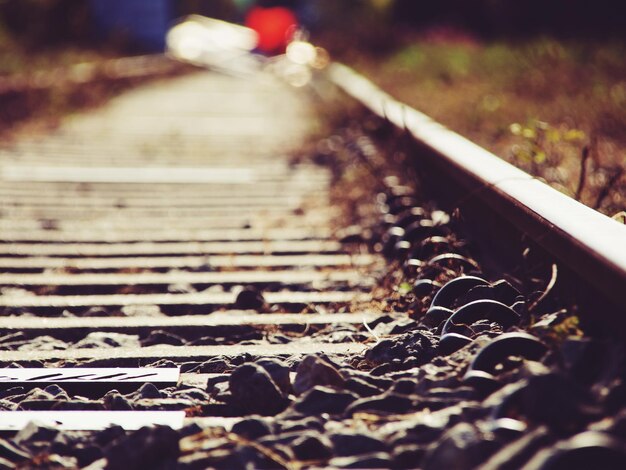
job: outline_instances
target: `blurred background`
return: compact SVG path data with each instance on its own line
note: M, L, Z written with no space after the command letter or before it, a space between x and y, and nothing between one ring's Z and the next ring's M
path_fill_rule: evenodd
M107 60L116 57L164 51L166 31L176 19L195 13L241 24L252 6L284 5L292 9L314 44L327 48L332 58L343 61L365 74L390 93L524 169L543 178L562 191L611 215L626 208L626 16L621 13L622 1L616 0L321 0L264 1L238 0L0 0L0 133L16 120L42 113L52 117L94 102L83 95L69 99L71 92L58 86L44 98L30 99L29 111L25 114L18 101L9 101L20 78L27 81L40 72ZM91 87L89 93L110 94L107 87Z
M622 1L614 0L470 0L440 0L436 2L423 0L296 0L272 3L293 6L301 20L314 35L344 35L350 40L341 47L359 44L377 51L384 51L414 32L437 25L454 26L486 39L503 38L521 38L539 34L549 34L564 38L606 39L626 36L626 18L621 12ZM175 18L194 13L235 22L242 20L244 11L253 4L254 0L0 0L0 45L4 50L12 40L25 47L56 47L62 44L87 44L103 46L102 40L112 41L115 46L126 40L129 47L149 49L164 45L158 34Z

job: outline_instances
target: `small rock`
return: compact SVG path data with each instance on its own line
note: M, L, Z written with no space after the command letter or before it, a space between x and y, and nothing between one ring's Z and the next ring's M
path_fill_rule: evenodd
M174 391L176 392L171 393L170 398L181 398L190 400L203 401L210 401L210 394L199 388L192 387L187 389L180 390Z
M433 347L432 333L422 330L418 330L405 333L392 339L386 339L379 342L365 353L365 359L373 364L388 365L396 360L402 361L409 357L414 357L423 363L432 357ZM396 366L393 370L397 370Z
M34 388L29 392L25 395L24 399L31 400L50 400L54 399L54 395L51 394L40 388Z
M267 421L256 417L249 417L234 424L231 430L232 432L241 436L249 440L255 440L271 433L271 428Z
M69 398L66 392L61 387L56 384L51 384L49 385L43 389L44 392L58 399L69 399Z
M385 392L384 394L367 398L360 399L351 404L346 410L346 414L350 416L358 412L367 412L379 414L392 414L409 412L413 405L413 401L411 398L389 392Z
M256 364L264 368L274 382L281 390L285 395L289 395L293 391L291 383L289 367L282 361L275 359L267 358L269 359L261 359L256 361Z
M126 431L122 427L118 425L113 425L103 430L96 432L94 438L95 443L101 447L105 447L106 446L115 440L121 438L126 435Z
M138 335L129 335L120 333L108 332L91 332L83 339L76 343L71 347L76 348L89 348L93 349L98 348L116 348L120 347L131 348L138 348L141 346Z
M162 398L162 395L158 388L152 383L145 383L132 395L142 399L157 399Z
M135 316L142 317L154 317L165 316L159 305L149 304L142 305L129 305L121 307L121 313L125 316L131 317Z
M50 427L30 422L23 429L19 431L13 439L14 443L21 444L40 442L50 442L56 437L60 430Z
M260 292L254 287L249 286L241 290L237 295L234 306L236 309L247 310L251 310L260 311L266 304L266 302L261 292Z
M247 413L253 414L270 415L274 415L283 410L287 406L288 401L285 395L272 379L265 369L258 365L251 363L247 363L236 368L231 375L229 379L229 389L232 396L232 404Z
M24 344L16 348L17 350L22 351L43 351L66 350L69 345L65 342L61 340L56 339L50 336L39 336L30 340L29 340Z
M413 444L405 445L398 446L393 449L393 468L418 468L426 452L424 446Z
M296 439L291 446L293 452L296 458L303 461L325 461L332 457L333 454L331 441L326 437L317 432L308 432Z
M129 400L122 395L116 390L112 390L103 395L103 402L105 409L113 411L125 411L132 410L133 407Z
M382 390L387 390L393 385L394 381L393 379L385 377L374 376L370 373L367 373L354 370L355 369L342 368L340 372L345 377L356 378L366 382L372 386L379 388Z
M178 429L178 433L182 439L186 437L196 435L202 432L202 427L201 427L196 423L191 423L184 426L180 429Z
M567 378L555 373L550 373L531 377L518 383L516 388L511 388L511 392L505 395L498 406L496 412L497 417L525 416L531 423L546 424L551 428L557 430L568 431L577 429L598 412L590 393L578 384ZM488 403L494 403L495 394L488 398Z
M378 439L361 433L356 432L354 433L340 433L331 435L330 437L336 456L350 456L366 454L373 452L385 452L388 450L386 445Z
M484 440L483 437L473 425L466 423L459 423L446 432L442 437L430 447L424 458L423 465L423 470L440 469L468 470L476 468L478 464L485 460L489 455L497 450L494 443L492 450L488 448L489 441Z
M167 292L173 294L188 294L198 292L191 284L185 283L176 283L174 284L169 284L167 287Z
M310 355L304 358L297 367L296 376L293 387L296 394L300 395L305 392L316 386L342 387L345 381L340 372L332 365L318 356Z
M141 345L145 347L155 345L166 345L181 346L187 343L185 340L179 336L165 331L160 330L156 330L151 332L149 336L142 340L141 341Z
M290 420L285 420L280 426L280 433L286 433L299 431L314 430L320 431L320 432L324 430L324 420L322 417L314 416L309 416L302 419Z
M381 394L383 390L359 378L355 377L351 377L346 380L344 384L344 388L357 394L362 398L369 397Z
M509 444L504 446L495 453L485 462L481 465L481 470L517 470L525 466L529 459L537 453L542 448L551 445L554 439L550 434L546 426L541 426L528 432Z
M46 400L44 399L38 400L34 400L24 399L19 404L19 410L42 411L51 410L55 405L60 404L65 402L51 399Z
M416 393L416 388L418 384L417 379L407 378L400 378L393 384L389 391L396 394L405 395L410 395Z
M125 470L164 469L175 468L179 453L179 436L177 432L166 426L144 427L115 441L106 448L104 452L108 462L107 469L114 470Z
M294 405L295 410L306 415L318 415L323 413L336 414L342 413L348 406L358 398L356 395L350 392L338 391L327 387L315 386L299 398Z
M438 352L442 355L447 356L457 351L472 342L472 339L466 336L456 333L449 333L442 336L439 342L438 347Z

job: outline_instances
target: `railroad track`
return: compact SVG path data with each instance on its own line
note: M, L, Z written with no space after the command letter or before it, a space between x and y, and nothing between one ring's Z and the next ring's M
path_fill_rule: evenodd
M291 166L286 151L304 135L301 100L273 83L261 75L257 81L234 80L214 74L201 73L180 79L175 85L157 85L122 98L96 115L76 118L50 137L20 141L3 151L0 188L2 208L0 255L2 294L4 364L20 365L38 363L45 367L98 363L101 367L144 366L164 358L198 366L216 357L277 357L326 351L340 356L362 350L361 344L295 341L285 344L262 341L263 331L319 331L331 325L357 325L376 318L375 311L353 310L359 302L366 307L378 256L348 251L333 238L332 211L328 203L329 171L313 165ZM103 349L104 343L57 349L54 343L87 343L94 334L107 334L147 338L159 331L167 342L115 344L115 350ZM5 375L2 382L29 389L35 384L64 383L65 378L29 369L10 369L24 376ZM51 347L11 350L6 345L21 339L49 338ZM138 414L130 428L162 419L156 413ZM207 374L183 374L182 383L206 384ZM175 385L181 377L164 368L168 377L155 383ZM128 388L126 376L117 381L109 379L109 389ZM4 427L20 420L18 411L2 418ZM102 412L94 422L96 427L109 420ZM74 369L64 368L59 373L72 376ZM255 344L239 345L241 338ZM80 379L84 386L92 376ZM99 370L97 377L111 375ZM39 316L21 316L26 311Z
M338 158L329 168L291 159L290 152L302 144L311 110L304 98L263 74L241 80L204 71L128 93L97 113L74 118L52 136L20 141L1 151L0 294L0 431L14 434L11 441L0 439L0 459L13 464L73 468L207 468L335 466L339 467L464 468L558 467L568 462L625 463L626 451L617 436L625 420L620 366L599 367L596 374L582 370L595 359L619 363L619 353L588 338L559 339L578 332L566 307L601 306L604 325L625 305L618 292L626 276L622 228L597 217L601 239L573 231L549 210L511 195L541 190L528 177L490 162L486 176L454 151L485 160L486 154L392 100L346 68L336 65L330 68L329 79L378 114L416 135L423 168L437 175L450 160L456 185L440 202L462 210L463 225L428 201L419 200L404 171L380 159L375 140L353 124L318 144L318 152ZM521 244L509 242L505 250L484 234L493 230L494 221L508 220L505 232L553 257L545 262L575 273L562 287L561 296L583 280L593 295L552 299L554 275L532 280L532 287L548 284L543 293L530 291L512 275ZM352 215L361 226L347 231L340 224L348 215L335 207L337 178L342 192L350 192L355 180L381 191L339 198L340 205L360 208ZM486 257L466 239L485 240L498 256ZM561 398L582 383L592 390L590 397ZM545 405L528 404L534 393L547 396ZM479 215L476 206L492 206L497 214ZM576 220L585 211L563 202ZM470 230L491 218L486 230ZM611 412L623 418L606 421Z

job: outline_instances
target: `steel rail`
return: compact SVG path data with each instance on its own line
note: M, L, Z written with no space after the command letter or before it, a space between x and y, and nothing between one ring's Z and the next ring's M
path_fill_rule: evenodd
M589 285L604 298L582 298L582 304L590 306L594 315L626 326L626 298L623 293L626 282L626 226L566 196L474 143L438 123L426 115L402 103L380 89L370 81L345 65L334 63L328 68L327 77L335 85L375 114L413 137L419 151L416 164L434 173L444 174L449 181L445 188L461 187L465 194L455 201L473 199L483 212L488 207L499 220L509 224L551 255L573 280L568 282L568 293L581 294L580 287ZM492 227L485 232L496 232L499 227Z

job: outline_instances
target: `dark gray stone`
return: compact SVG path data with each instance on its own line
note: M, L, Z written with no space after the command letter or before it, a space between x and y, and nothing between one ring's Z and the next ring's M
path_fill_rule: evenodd
M141 346L138 336L111 332L91 332L84 339L76 343L71 347L76 348L114 348L118 347L137 348Z
M307 432L292 442L291 448L296 458L303 461L325 461L333 456L332 444L330 440L326 437L317 432Z
M256 417L249 417L234 424L231 430L232 432L250 440L255 440L271 433L271 427L267 421Z
M438 346L438 350L439 354L446 356L451 354L471 343L472 339L464 335L456 333L449 333L442 336L439 342Z
M171 398L182 398L194 401L208 401L210 398L210 394L198 388L192 387L194 388L190 388L176 391L171 394Z
M497 450L498 443L487 441L475 426L467 423L459 423L446 432L439 440L430 446L424 458L423 465L424 470L444 469L464 470L468 470L476 468L478 464L482 463L489 455Z
M297 368L293 388L297 395L304 393L315 386L327 386L340 388L344 385L345 380L341 374L332 364L317 356L310 355L303 358Z
M510 392L504 395L495 412L496 417L508 417L513 414L526 416L531 422L546 424L552 429L564 431L579 429L584 424L599 415L600 410L590 392L568 378L552 372L551 373L534 376L519 382L516 387L512 387ZM489 396L489 402L495 402L493 398Z
M150 333L149 336L141 340L141 345L145 347L155 345L166 345L181 346L187 343L185 340L179 336L165 331L159 330L155 330Z
M280 432L283 433L312 430L323 431L324 427L324 422L323 418L316 416L309 416L304 418L295 420L290 420L283 422L280 426Z
M350 392L342 391L338 391L327 387L317 386L307 392L298 399L294 405L295 410L306 415L318 415L322 413L337 414L343 413L346 408L357 399L356 395Z
M256 364L264 368L274 382L282 391L286 395L290 395L293 391L290 376L290 369L285 363L277 359L268 358L266 359L260 359L256 361Z
M365 352L364 359L374 365L378 364L382 367L399 362L400 363L409 357L414 357L423 363L429 360L433 354L433 340L430 332L420 330L406 333L397 336L392 339L384 339ZM397 370L397 368L392 367L391 370Z
M386 452L388 449L384 443L375 438L358 432L352 433L343 432L331 435L330 437L336 456L350 456L366 454L373 452Z
M132 410L133 407L130 401L116 390L112 390L106 393L103 398L103 404L105 409L113 411L123 411Z
M17 433L13 440L18 444L23 444L39 442L50 442L56 437L59 432L58 430L53 428L42 425L38 425L32 421Z
M147 399L157 399L162 398L162 395L158 388L152 383L145 383L140 387L134 395L138 398Z
M481 466L481 470L517 470L521 468L542 448L551 445L554 440L546 426L541 426L524 434L509 444L502 447L495 453Z
M344 388L357 394L361 397L369 397L380 394L384 391L382 389L370 384L366 381L356 377L349 377L344 384Z
M403 445L394 447L392 455L393 457L393 462L392 467L404 469L413 468L418 468L425 454L425 450L424 446L413 444Z
M229 379L229 388L231 395L231 404L246 413L253 414L270 415L274 415L285 409L288 403L288 400L285 395L276 384L264 368L256 364L248 363L235 368Z
M414 394L416 390L418 384L416 379L408 378L400 378L392 386L389 391L392 393L403 395L407 395Z
M51 384L44 388L43 391L48 394L58 399L69 399L69 398L66 392L61 387L56 384Z
M126 435L126 431L122 427L118 425L113 425L101 431L95 432L94 439L95 443L101 447L104 447L115 440L121 438Z
M262 309L265 305L265 300L261 292L254 287L250 286L241 290L238 294L235 301L234 305L236 309L247 310L254 310L258 311Z
M155 426L153 427L144 427L126 436L120 438L105 448L104 454L108 462L107 469L114 470L130 470L157 469L162 470L175 468L179 453L179 436L177 432L166 426Z
M404 413L410 411L413 405L413 400L409 397L388 392L385 392L384 394L376 396L360 399L351 404L346 410L346 415L350 416L358 412L366 412L378 414L391 414Z

